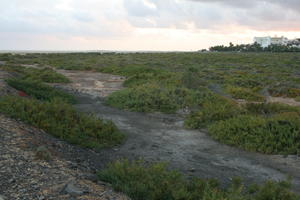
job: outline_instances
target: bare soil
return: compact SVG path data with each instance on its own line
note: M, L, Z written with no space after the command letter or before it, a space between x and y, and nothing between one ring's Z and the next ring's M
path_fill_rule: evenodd
M286 104L292 106L300 106L300 102L299 102L292 98L280 97L268 97L268 102L273 103L281 103Z
M101 73L90 71L84 71L64 70L55 70L58 72L64 75L69 78L72 82L73 83L67 84L62 86L62 88L67 90L84 94L88 94L94 97L105 97L114 92L123 88L123 86L122 85L125 79L124 77L113 75Z

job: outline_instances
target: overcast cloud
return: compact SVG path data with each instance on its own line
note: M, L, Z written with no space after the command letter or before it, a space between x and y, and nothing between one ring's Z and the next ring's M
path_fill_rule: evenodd
M228 43L229 41L246 43L251 41L255 35L284 34L290 37L300 37L300 0L253 0L249 1L241 0L108 0L25 0L0 0L0 49L37 49L46 50L95 49L128 50L193 50L205 48L211 45Z

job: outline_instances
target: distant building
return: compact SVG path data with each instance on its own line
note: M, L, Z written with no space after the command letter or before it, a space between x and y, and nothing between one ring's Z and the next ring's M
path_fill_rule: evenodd
M268 36L266 37L256 37L254 38L254 42L260 44L261 46L261 47L265 48L271 45L287 45L289 42L288 38L281 36L283 37L272 37Z
M264 48L270 46L271 44L271 37L255 37L254 39L254 43L258 43L260 46Z

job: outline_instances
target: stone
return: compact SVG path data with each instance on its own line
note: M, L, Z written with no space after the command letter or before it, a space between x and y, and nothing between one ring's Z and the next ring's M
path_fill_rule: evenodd
M2 195L0 195L0 200L6 200L6 198Z
M76 186L75 185L73 181L72 181L67 184L65 186L63 190L64 192L73 196L79 196L85 194L83 193L87 193L85 191L80 188Z
M39 146L36 151L36 157L39 159L47 161L50 161L51 157L51 154L49 150L44 146Z

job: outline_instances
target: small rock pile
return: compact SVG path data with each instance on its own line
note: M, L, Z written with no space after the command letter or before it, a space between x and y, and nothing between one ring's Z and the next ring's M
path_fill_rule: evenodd
M46 133L22 123L8 118L0 114L0 191L0 200L77 200L107 200L111 199L118 200L128 200L128 198L115 192L104 183L98 181L88 166L84 167L85 170L76 163L64 159L56 154L54 150L48 147L50 146L54 147L69 144L55 144L54 142L59 140L54 140L49 143L43 144L39 137L43 137ZM52 137L48 135L47 137Z

